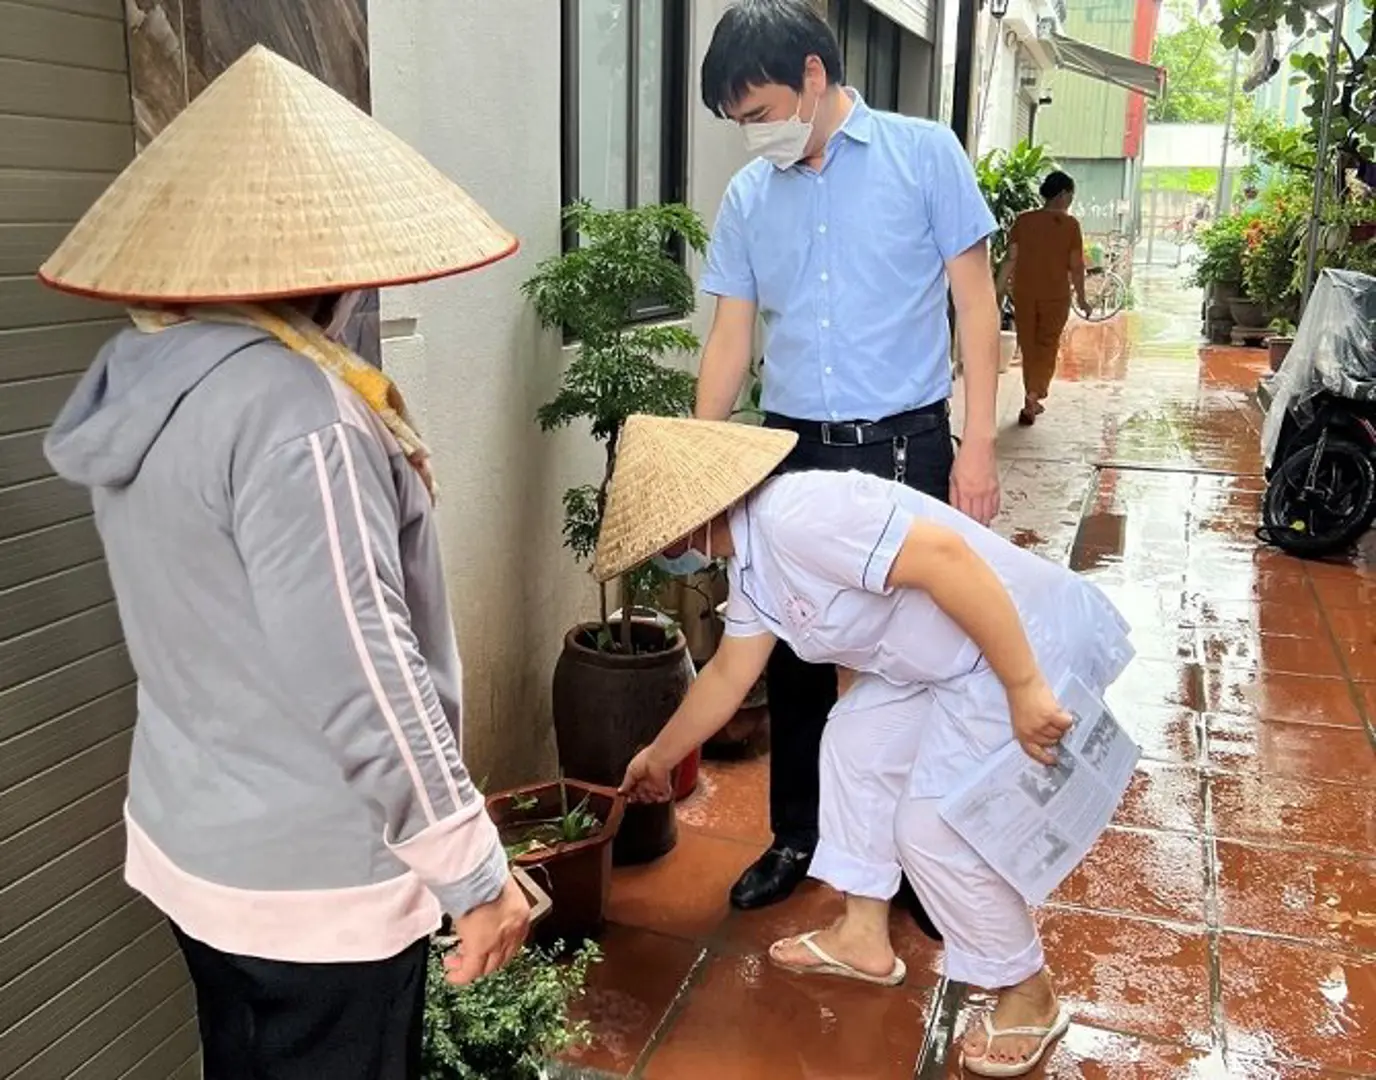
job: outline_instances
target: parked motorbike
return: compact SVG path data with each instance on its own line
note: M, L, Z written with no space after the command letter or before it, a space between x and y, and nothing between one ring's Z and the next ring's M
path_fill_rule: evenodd
M1273 382L1273 397L1262 431L1267 483L1258 538L1298 557L1317 558L1344 550L1364 534L1376 518L1376 278L1354 272L1325 270L1315 285L1291 350Z

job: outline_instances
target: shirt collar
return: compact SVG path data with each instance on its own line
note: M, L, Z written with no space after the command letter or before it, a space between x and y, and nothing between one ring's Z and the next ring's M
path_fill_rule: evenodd
M849 114L837 133L862 144L868 144L872 138L874 122L874 115L859 92L852 88L846 87L842 90L853 102L853 106Z

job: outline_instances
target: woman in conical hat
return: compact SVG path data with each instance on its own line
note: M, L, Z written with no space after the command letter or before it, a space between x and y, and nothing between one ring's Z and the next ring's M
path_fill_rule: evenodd
M459 188L376 122L300 69L258 46L217 79L117 178L40 271L51 287L125 304L134 324L105 345L51 430L45 449L58 474L90 489L139 690L126 811L128 882L170 917L195 984L207 1080L260 1076L370 1080L417 1077L428 937L450 914L462 946L448 961L450 978L463 983L503 965L526 935L528 904L510 877L496 831L459 756L460 671L432 516L433 481L424 446L391 382L339 343L336 334L359 290L459 273L511 254L517 243Z
M810 662L837 664L842 690L821 748L820 840L809 873L847 895L846 916L835 926L774 944L770 959L794 973L836 975L889 986L902 982L906 971L888 941L888 905L905 873L944 939L947 975L998 994L997 1005L968 1032L962 1051L965 1068L980 1075L1008 1076L1028 1073L1070 1021L1054 993L1029 905L937 812L942 799L969 783L989 757L1016 739L1037 782L1056 778L1057 744L1072 724L1052 689L1078 682L1099 696L1133 655L1124 621L1099 590L1073 573L1015 546L936 500L896 483L853 472L774 474L796 435L743 425L635 416L624 427L596 557L596 576L606 580L654 557L669 572L686 573L724 557L729 585L723 642L659 737L631 763L623 787L634 800L668 799L670 769L733 717L780 639ZM1074 865L1064 858L1047 875L1063 877Z

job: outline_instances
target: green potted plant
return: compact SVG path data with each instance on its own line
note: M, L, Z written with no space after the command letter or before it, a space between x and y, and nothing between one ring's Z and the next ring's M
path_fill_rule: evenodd
M666 361L697 352L699 340L681 320L694 309L694 284L674 252L686 248L705 253L708 233L697 213L677 203L604 212L580 201L566 210L566 225L581 241L565 254L543 261L523 288L543 326L565 332L575 343L557 395L536 414L545 432L580 422L604 448L603 468L597 482L568 489L564 496L564 541L579 561L594 553L622 428L630 414L687 415L694 405L695 377ZM662 585L665 577L649 566L622 576L614 616L607 586L599 588L600 616L569 629L554 675L553 708L557 745L563 770L587 782L615 787L634 754L653 739L685 695L693 671L682 632L664 620L636 616ZM643 805L629 806L614 848L619 863L646 862L669 851L677 840L673 806ZM650 305L666 321L642 322L636 316Z
M546 1080L550 1059L588 1041L587 1025L571 1018L571 1006L584 995L589 968L601 959L596 944L587 943L567 959L559 946L548 950L533 946L523 949L506 967L466 987L453 987L444 978L443 957L453 939L438 938L432 947L427 974L423 1023L422 1080Z
M536 876L543 884L553 905L547 917L535 928L536 941L548 944L557 941L580 942L597 935L603 927L611 887L612 843L621 826L625 803L616 790L561 778L555 781L534 784L488 796L487 805L512 865Z
M1247 301L1232 301L1235 319L1250 328L1267 325L1273 319L1292 319L1298 314L1299 294L1295 271L1299 250L1302 245L1306 213L1293 201L1279 195L1271 201L1260 216L1254 219L1246 229L1243 257L1243 283ZM1244 303L1251 305L1244 310L1240 307Z
M1272 321L1271 328L1274 332L1267 338L1267 344L1270 368L1273 372L1279 370L1294 343L1295 324L1287 318L1277 318Z

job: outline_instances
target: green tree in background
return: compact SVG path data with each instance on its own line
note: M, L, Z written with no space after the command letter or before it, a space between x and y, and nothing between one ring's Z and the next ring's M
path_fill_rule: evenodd
M1176 28L1168 32L1159 32L1153 47L1151 63L1167 71L1166 92L1163 97L1150 103L1148 115L1151 121L1166 123L1223 123L1226 116L1232 57L1221 42L1218 26L1199 17L1190 2L1168 2L1168 10L1176 22ZM1235 93L1235 114L1244 112L1250 107L1250 100L1239 91Z

